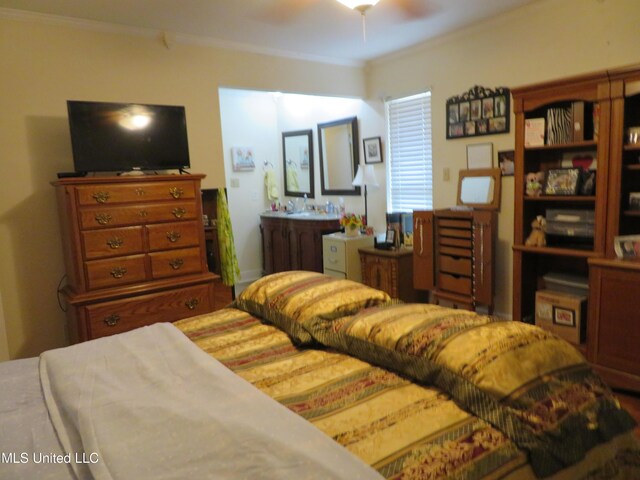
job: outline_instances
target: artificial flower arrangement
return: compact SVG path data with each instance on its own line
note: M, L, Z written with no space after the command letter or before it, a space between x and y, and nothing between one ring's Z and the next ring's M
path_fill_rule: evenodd
M344 227L345 231L352 230L360 230L364 226L362 216L357 214L351 213L344 213L340 219L340 225Z

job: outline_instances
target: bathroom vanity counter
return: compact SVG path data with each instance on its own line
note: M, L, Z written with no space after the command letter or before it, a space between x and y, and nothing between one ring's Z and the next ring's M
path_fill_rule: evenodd
M290 270L305 270L323 272L322 235L340 231L339 214L324 214L307 211L294 213L269 211L261 214L260 228L262 240L263 264L263 274L267 274Z

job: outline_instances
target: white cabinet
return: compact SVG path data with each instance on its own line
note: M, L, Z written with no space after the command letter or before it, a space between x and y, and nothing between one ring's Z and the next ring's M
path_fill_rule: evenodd
M344 278L360 282L362 281L361 266L358 249L364 247L371 247L374 243L374 237L362 235L353 237L347 236L342 233L335 233L323 236L323 269L325 274L338 278Z

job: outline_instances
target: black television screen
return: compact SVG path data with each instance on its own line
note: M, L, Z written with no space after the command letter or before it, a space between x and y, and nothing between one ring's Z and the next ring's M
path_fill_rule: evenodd
M144 170L183 169L190 167L185 110L183 106L174 106L78 101L67 101L68 113L75 171L80 172L119 172L137 169Z

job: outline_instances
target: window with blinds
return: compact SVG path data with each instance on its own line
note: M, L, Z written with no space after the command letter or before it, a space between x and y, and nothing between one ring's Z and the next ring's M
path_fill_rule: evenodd
M432 139L431 116L431 92L427 92L411 96L392 100L386 102L387 129L388 134L387 191L387 212L409 212L415 209L432 209L433 202L432 175Z

